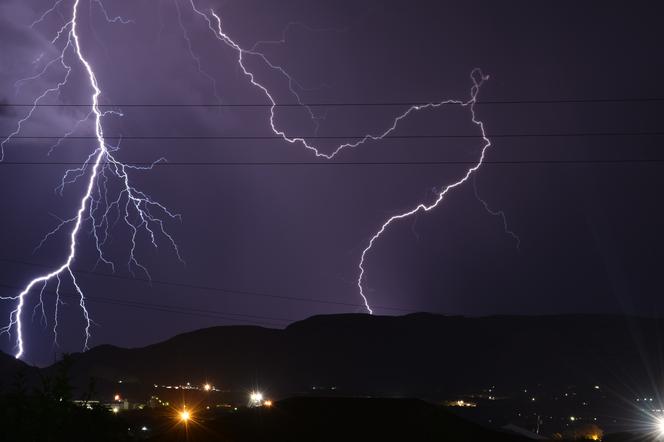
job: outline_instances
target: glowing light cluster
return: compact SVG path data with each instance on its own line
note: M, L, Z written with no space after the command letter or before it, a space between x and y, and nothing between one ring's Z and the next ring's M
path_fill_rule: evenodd
M250 393L249 398L249 406L253 407L257 407L263 405L263 403L264 397L262 392L256 391L254 391Z
M654 424L655 432L656 436L660 439L664 439L664 417L656 417L654 420Z

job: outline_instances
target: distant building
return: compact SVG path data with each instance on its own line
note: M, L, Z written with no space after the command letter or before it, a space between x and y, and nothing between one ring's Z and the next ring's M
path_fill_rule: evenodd
M448 407L456 407L469 408L473 408L477 407L477 403L464 400L456 400L452 401L447 401L443 404Z
M95 400L75 400L72 402L76 405L90 409L92 409L94 406L99 405L99 401Z
M129 410L131 405L127 399L123 399L119 400L114 400L113 402L100 404L104 407L115 413L117 413L121 411L125 411Z

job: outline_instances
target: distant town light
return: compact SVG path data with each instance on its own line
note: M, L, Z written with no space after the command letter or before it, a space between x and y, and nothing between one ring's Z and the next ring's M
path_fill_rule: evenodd
M121 396L119 394L115 394L114 399L115 401L119 401L121 400Z
M657 434L659 438L664 438L664 417L657 417L655 420L655 431Z
M144 425L141 429L141 431L148 431L148 428L145 426Z
M119 412L119 407L112 407L112 412L116 414Z
M450 401L444 402L445 405L449 407L459 407L470 408L474 408L478 405L476 403L463 400L452 400L454 401Z
M204 387L203 387L205 391L209 391L213 388L212 387L209 383L204 384Z
M181 420L186 423L190 420L191 416L191 414L188 410L184 409L179 413L179 415Z
M574 416L570 416L569 420L573 422L576 421L576 417Z
M255 391L250 393L249 401L249 405L253 407L258 407L262 405L263 403L264 397L262 393L258 391Z
M273 404L274 403L270 400L265 400L263 403L264 406L267 407L271 407Z

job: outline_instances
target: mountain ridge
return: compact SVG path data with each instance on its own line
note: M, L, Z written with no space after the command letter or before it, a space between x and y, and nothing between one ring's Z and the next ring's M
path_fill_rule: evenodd
M659 335L664 336L664 319L610 315L547 315L537 316L497 315L481 317L450 316L426 313L417 313L401 316L372 316L357 313L314 316L279 329L250 326L216 326L187 332L144 347L126 348L106 344L97 346L86 352L73 354L72 380L77 388L85 388L91 376L98 380L102 389L113 389L118 381L142 386L144 392L156 384L172 384L210 380L225 388L236 390L259 384L267 387L277 396L284 397L309 391L315 386L333 386L347 394L396 395L437 398L463 392L478 391L495 384L515 387L520 384L587 383L608 383L620 381L621 377L649 382L648 374L661 369ZM41 370L47 374L53 371L54 366Z

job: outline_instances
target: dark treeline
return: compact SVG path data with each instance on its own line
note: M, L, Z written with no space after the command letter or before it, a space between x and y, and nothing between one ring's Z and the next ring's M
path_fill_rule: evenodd
M89 387L82 398L73 398L73 389L69 380L69 373L72 363L71 358L66 355L57 365L52 376L41 375L38 387L32 387L25 370L21 370L11 379L5 379L0 388L0 440L10 442L36 442L65 441L69 442L86 441L120 441L129 440L125 426L105 409L97 405L90 404L90 408L75 404L72 399L93 400L95 395L94 381L90 381Z

